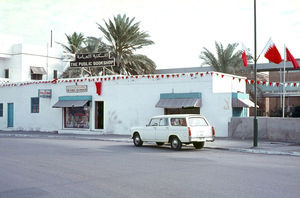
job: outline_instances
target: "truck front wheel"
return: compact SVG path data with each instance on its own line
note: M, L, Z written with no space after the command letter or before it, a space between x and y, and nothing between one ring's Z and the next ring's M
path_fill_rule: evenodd
M171 140L171 148L174 150L180 150L182 146L182 144L180 140L179 141L178 137L173 137Z
M135 146L139 147L143 145L143 141L141 139L139 134L137 133L136 132L133 138L133 142Z

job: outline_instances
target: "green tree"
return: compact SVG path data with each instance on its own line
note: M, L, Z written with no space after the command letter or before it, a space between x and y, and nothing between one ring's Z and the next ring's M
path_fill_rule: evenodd
M95 53L108 51L108 47L104 42L103 43L101 38L99 38L88 36L90 37L86 37L83 42L83 45L79 51L79 53Z
M216 53L216 57L215 54L204 47L203 50L200 55L199 58L203 60L203 65L208 65L212 67L215 71L219 72L235 74L240 75L247 75L249 71L243 66L242 57L242 51L240 50L236 50L236 49L239 44L237 43L228 44L226 48L225 49L221 43L216 41L215 43ZM249 56L247 56L248 64L250 60L251 61L252 58L249 54Z
M124 14L123 16L120 15L114 16L113 20L104 21L105 25L103 26L97 23L98 27L104 35L105 39L109 42L108 46L110 51L112 52L116 59L116 66L114 67L114 71L121 74L142 74L152 72L155 70L156 66L154 62L147 57L143 55L135 54L135 51L149 45L151 45L155 43L149 39L149 34L145 32L140 29L140 22L134 22L135 18L131 18L131 19Z
M65 35L67 39L67 45L66 45L62 43L57 43L60 44L62 46L66 53L69 53L74 55L80 51L81 49L82 51L83 44L85 39L83 33L79 33L75 32L74 33L70 35L66 34ZM79 77L82 76L83 73L81 68L74 68L68 67L63 73L60 77L65 78Z
M64 48L66 52L73 54L75 54L81 50L83 43L85 39L83 33L79 33L75 32L71 35L69 35L65 34L67 39L68 43L67 45L60 43L59 44Z
M64 48L67 53L75 54L80 53L94 53L108 51L108 47L104 42L103 43L101 38L91 37L87 37L85 38L83 34L74 32L72 35L69 35L65 34L67 39L68 43L67 45L60 43L59 44ZM99 74L102 70L103 69L99 67L95 68L89 67L74 68L68 67L62 75L63 78L76 77L88 76L92 76L99 75Z
M84 43L83 47L79 50L79 53L91 53L106 52L108 51L108 47L104 42L103 43L101 38L92 37L88 37L82 42ZM86 75L91 76L96 76L100 74L103 70L103 68L101 67L83 67L82 70L82 76Z

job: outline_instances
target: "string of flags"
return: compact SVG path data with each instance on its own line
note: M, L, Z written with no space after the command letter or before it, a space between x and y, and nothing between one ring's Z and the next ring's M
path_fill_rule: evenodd
M10 83L6 83L0 84L0 87L9 87L24 86L38 84L54 84L63 83L98 82L103 82L123 80L148 79L151 80L167 79L186 78L190 77L191 79L204 77L207 76L217 76L221 78L224 78L224 76L228 77L229 76L233 80L237 80L240 82L244 81L247 84L255 84L262 86L276 87L283 86L283 85L283 83L277 82L257 81L246 79L243 77L241 78L237 76L234 76L216 72L195 72L193 73L186 73L164 74L156 74L134 75L126 76L122 75L118 76L107 76L99 77L101 76L93 77L89 77L73 79L57 79L50 81L34 81L26 82ZM298 87L300 86L300 82L286 82L284 85L286 87Z

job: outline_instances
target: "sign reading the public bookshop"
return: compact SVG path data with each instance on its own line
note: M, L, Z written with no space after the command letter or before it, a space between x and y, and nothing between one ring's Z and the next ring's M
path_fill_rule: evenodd
M38 92L38 96L41 98L51 98L52 94L52 90L50 89L39 89Z
M111 66L115 66L115 59L111 57L111 53L110 52L106 52L104 53L100 53L82 54L76 54L75 57L75 61L71 61L70 63L70 67L98 67Z
M69 93L76 93L87 92L88 90L88 89L87 85L75 85L73 86L66 86L66 92Z

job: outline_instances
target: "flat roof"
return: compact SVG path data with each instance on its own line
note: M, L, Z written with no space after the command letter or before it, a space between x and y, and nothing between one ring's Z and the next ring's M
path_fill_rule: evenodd
M177 73L183 73L198 72L202 72L213 71L213 68L209 66L200 67L200 66L198 67L194 67L178 68L163 69L159 69L155 70L155 74L160 74Z
M267 63L258 63L256 64L257 68L258 73L259 72L268 71L279 71L284 69L284 62L279 63L281 64ZM295 70L292 63L288 61L287 63L286 61L286 65L285 68L287 71L290 70ZM249 68L250 66L252 70L254 66L254 65L255 64L249 64ZM297 61L300 66L300 62L298 59ZM297 68L297 70L300 70L300 68Z

